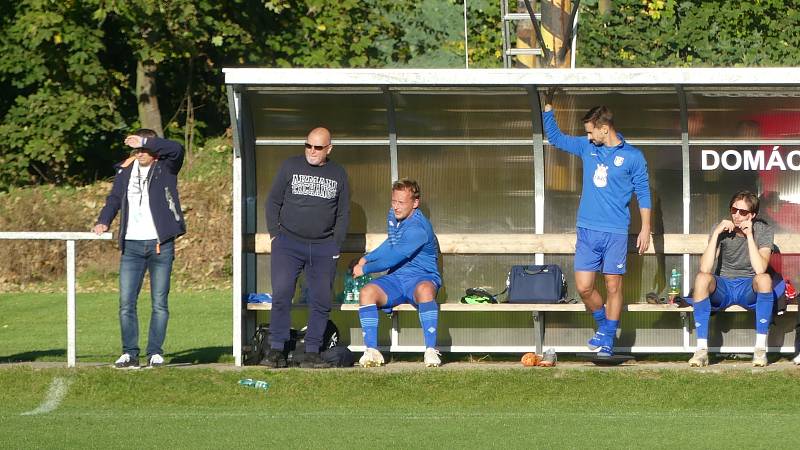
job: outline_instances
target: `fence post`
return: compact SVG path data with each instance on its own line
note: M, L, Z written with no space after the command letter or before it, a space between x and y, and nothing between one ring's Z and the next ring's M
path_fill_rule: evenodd
M76 274L75 265L75 240L66 240L67 260L67 367L75 367L76 363L76 303L75 299L76 295L76 285L75 278Z

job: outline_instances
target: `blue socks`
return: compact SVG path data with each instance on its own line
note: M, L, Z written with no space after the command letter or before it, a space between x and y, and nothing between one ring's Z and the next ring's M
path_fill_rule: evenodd
M597 330L602 332L603 327L606 321L606 310L604 305L601 308L591 313L597 325Z
M700 301L693 301L693 308L694 310L693 315L695 323L696 335L696 339L707 339L708 337L709 325L711 309L710 299L708 297ZM771 312L771 305L770 307L770 314Z
M419 318L424 338L426 348L435 348L436 346L438 322L438 303L434 301L423 303L418 303L418 308Z
M373 304L371 305L361 306L359 309L359 316L362 329L362 333L364 341L364 345L368 348L377 349L378 322L379 320L377 306Z
M619 324L619 320L614 320L606 319L602 327L602 331L606 338L606 342L603 343L608 345L608 346L613 348L614 341L616 336L617 329Z
M757 293L755 313L756 317L756 334L768 334L769 328L772 319L773 305L774 301L773 292L767 293Z

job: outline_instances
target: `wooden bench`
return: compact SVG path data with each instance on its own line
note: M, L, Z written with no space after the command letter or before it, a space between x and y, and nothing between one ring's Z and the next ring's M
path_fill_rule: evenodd
M543 260L543 255L554 254L574 254L576 235L571 234L450 234L437 234L442 254L494 254L537 255L537 260ZM502 352L543 351L545 347L545 315L586 311L582 304L527 305L515 304L467 305L456 303L442 303L439 308L443 313L458 312L488 313L497 312L526 312L532 315L534 326L534 346L497 346L479 345L442 347L442 351L479 352ZM692 352L691 337L690 307L636 303L625 304L624 312L639 313L680 313L681 345L617 347L622 351L647 353L656 352ZM708 238L707 234L665 234L653 236L647 255L665 254L674 255L699 255L705 250ZM341 250L346 253L365 253L377 247L387 236L381 233L369 233L360 235L349 235ZM415 310L410 305L402 305L394 310L398 313L393 314L389 351L423 351L423 346L399 345L400 328L399 313ZM265 233L247 235L245 242L248 251L258 254L268 254L270 250L270 235ZM784 254L800 254L800 234L776 234L775 242ZM569 352L587 351L584 345L558 346L558 351ZM269 311L271 304L248 304L247 311ZM746 347L726 346L711 349L732 352L746 352ZM357 311L358 305L334 305L334 311ZM637 235L629 235L629 253L636 253L635 241ZM795 348L780 344L778 351L792 353ZM730 307L724 312L746 312L742 307ZM788 312L797 312L797 305L791 305ZM363 350L363 346L350 346L354 351ZM692 280L684 279L685 287ZM684 264L688 267L688 258L684 258Z
M544 341L545 335L545 316L550 313L579 312L585 311L584 304L511 304L507 303L491 304L440 303L441 313L460 312L480 313L493 312L524 312L531 313L536 331L533 344L536 352L541 354L545 349ZM694 309L690 306L680 307L676 305L660 304L633 303L624 305L623 312L679 313L683 327L683 346L674 352L693 352L690 342L691 319L689 314ZM389 347L384 349L388 351L421 351L425 349L417 346L411 347L399 344L400 325L399 320L399 314L405 312L417 312L413 306L405 304L394 307L394 312L391 317L391 342ZM359 304L334 304L331 311L341 311L358 312ZM272 305L268 303L249 303L246 309L250 311L270 311ZM735 313L748 312L745 308L738 306L732 306L725 309L724 313ZM788 305L786 312L798 313L798 305ZM352 351L363 351L364 347L360 345L350 345ZM534 349L507 349L505 352L516 352L529 351ZM473 352L491 351L491 346L485 349L473 348ZM305 308L306 304L293 304L292 308ZM578 352L587 350L582 346L571 350ZM455 351L449 347L442 347L443 351ZM731 348L731 352L746 350ZM790 352L794 349L781 349L780 351ZM560 351L570 351L565 348Z

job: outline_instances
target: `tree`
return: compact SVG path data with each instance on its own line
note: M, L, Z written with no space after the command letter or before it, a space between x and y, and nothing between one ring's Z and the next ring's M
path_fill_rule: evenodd
M54 2L50 0L22 0L0 4L0 51L0 86L4 93L0 105L0 191L16 184L81 182L109 174L111 164L126 154L121 142L123 135L136 127L149 127L184 142L191 155L192 146L206 134L221 135L229 124L222 66L299 67L462 67L464 51L462 1L452 0L362 0L325 1L321 0L174 0L167 2L160 0L93 0ZM494 0L469 0L470 66L501 66L499 6Z
M0 85L8 95L0 103L0 175L0 190L10 185L34 182L61 182L76 172L87 169L91 173L94 153L84 149L104 144L108 130L118 129L123 122L116 106L120 93L120 73L105 67L102 60L104 48L102 32L93 24L82 19L92 13L82 2L65 3L42 0L24 0L7 6L0 28Z
M790 0L761 0L750 2L727 0L712 0L700 2L686 2L674 0L615 0L611 9L605 14L599 12L597 0L583 1L578 34L578 66L585 67L678 67L795 66L800 62L800 34L792 32L800 21L800 12Z

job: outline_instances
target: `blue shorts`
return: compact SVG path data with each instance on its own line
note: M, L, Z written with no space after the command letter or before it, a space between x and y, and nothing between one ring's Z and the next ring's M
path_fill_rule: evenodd
M753 277L729 278L724 278L713 274L716 281L716 288L709 298L711 305L714 310L723 309L733 305L738 305L750 310L755 309L757 301L757 294L753 288ZM773 283L773 294L774 298L781 297L785 288L785 283L781 280L777 283Z
M383 306L378 308L390 313L392 308L398 305L406 303L413 305L416 309L417 305L414 299L414 292L418 284L424 281L429 281L433 283L438 291L440 285L437 279L431 275L425 275L412 277L406 276L400 276L396 274L387 274L371 281L367 284L373 284L379 287L387 296L387 303Z
M624 274L626 270L626 264L628 237L626 234L621 234L598 231L578 227L574 267L575 271L595 272L600 271L604 274Z

